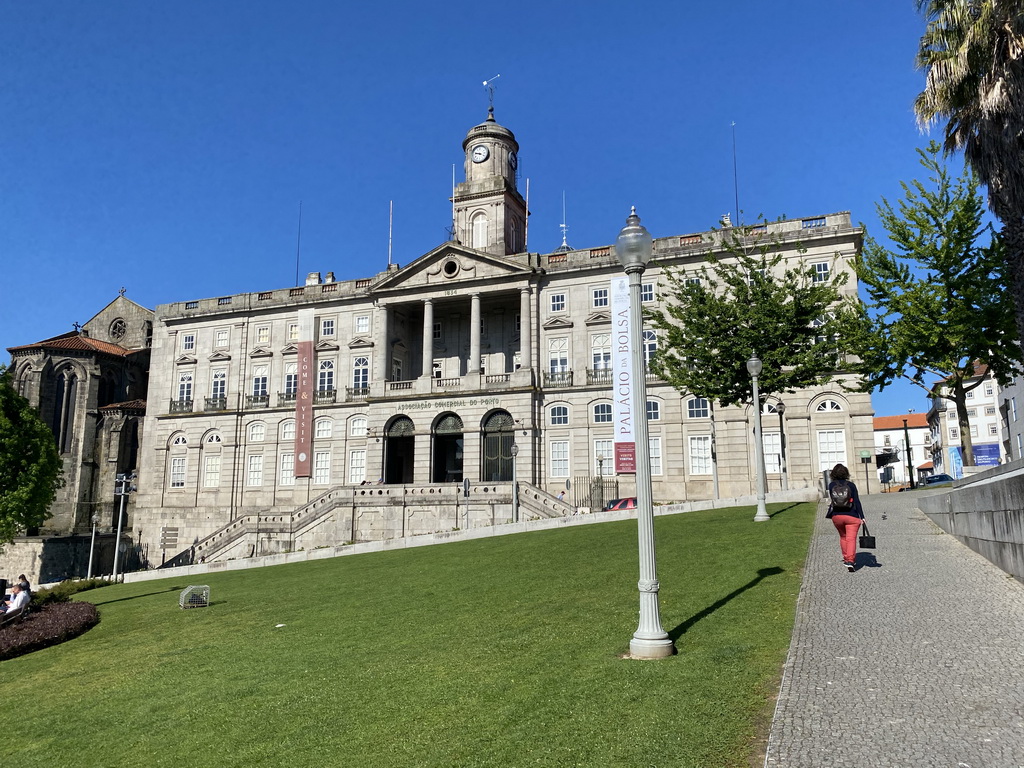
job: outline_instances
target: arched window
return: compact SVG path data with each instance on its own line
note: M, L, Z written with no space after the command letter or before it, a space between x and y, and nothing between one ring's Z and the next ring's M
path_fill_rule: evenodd
M222 438L219 433L212 433L207 436L205 442L208 444L222 444Z
M324 360L319 363L318 392L325 392L334 390L334 376L335 366L333 361L329 360Z
M648 421L658 421L661 417L661 412L660 403L657 401L647 401L646 406L646 413Z
M350 419L349 426L349 432L351 437L365 437L367 434L367 418L363 416L355 416Z
M314 437L320 439L331 438L333 433L333 422L331 418L325 417L316 420L315 424Z
M840 412L843 410L841 405L834 400L827 399L819 403L815 410L818 412Z
M71 451L74 435L74 420L77 404L78 378L72 370L66 369L56 374L52 429L60 452L65 453Z
M281 423L280 430L280 436L282 441L289 441L295 439L296 431L296 424L295 420L288 420Z
M353 388L356 394L364 394L368 387L369 367L368 357L360 356L353 359Z
M515 421L507 411L496 411L486 418L482 426L483 433L481 471L481 482L509 481L512 477L512 447L515 436Z
M476 249L485 249L488 244L488 220L486 215L482 213L477 213L472 220L472 247Z
M568 425L569 421L569 410L567 405L556 405L551 407L549 414L550 414L550 424L555 426L560 425Z
M643 350L645 363L649 364L653 355L657 349L657 337L655 331L651 330L643 330Z
M250 423L248 430L248 438L249 442L261 442L265 440L266 430L265 424L259 422Z
M595 405L593 410L595 423L610 423L613 421L612 406L608 403L600 403Z
M171 444L173 446L183 446L189 444L186 435L181 432L173 437Z

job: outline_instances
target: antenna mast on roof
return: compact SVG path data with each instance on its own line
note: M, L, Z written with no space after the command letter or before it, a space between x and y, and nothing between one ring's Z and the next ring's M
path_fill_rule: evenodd
M389 233L388 256L388 267L392 267L392 238L393 216L393 200L390 201L389 216Z
M527 176L526 183L526 194L525 198L526 208L526 217L524 225L524 251L528 251L528 242L529 210L529 196L530 180Z
M566 222L565 193L563 189L562 198L562 207L563 211L562 222L560 226L562 233L562 244L555 250L558 252L567 252L573 249L567 244L567 233L568 227Z
M301 231L302 209L302 200L299 201L298 221L297 242L296 259L295 284L296 286L300 285L299 280L299 263L301 240Z
M735 121L731 122L732 132L733 157L734 173L734 183L735 203L736 221L738 225L742 226L741 213L740 214L738 191L738 176L737 165Z

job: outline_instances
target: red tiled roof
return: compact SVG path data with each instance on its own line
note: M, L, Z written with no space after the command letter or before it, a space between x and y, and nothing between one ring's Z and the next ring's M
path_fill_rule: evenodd
M118 345L90 338L77 331L72 332L31 344L7 348L7 352L26 351L36 349L48 349L95 352L122 357L129 355L132 351Z
M98 410L104 411L109 410L138 410L145 411L147 403L146 400L137 399L120 403L110 404L102 407Z
M905 418L908 428L928 428L927 414L921 413L912 413L914 414L887 416L878 416L874 417L874 429L879 431L886 430L902 429Z
M988 373L988 368L987 364L984 364L979 361L974 361L973 366L974 375L965 380L965 381L977 378L985 377ZM952 375L939 380L939 384L950 380L954 378Z

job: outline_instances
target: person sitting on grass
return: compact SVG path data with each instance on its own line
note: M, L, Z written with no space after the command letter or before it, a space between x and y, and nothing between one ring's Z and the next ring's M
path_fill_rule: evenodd
M22 589L20 583L14 583L11 587L11 599L5 602L3 609L4 614L9 614L23 610L29 601L29 596L28 592Z

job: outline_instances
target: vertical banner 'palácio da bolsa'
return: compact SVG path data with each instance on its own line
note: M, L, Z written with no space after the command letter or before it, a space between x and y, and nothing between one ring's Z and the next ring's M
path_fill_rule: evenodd
M312 444L314 376L314 309L301 309L298 314L299 328L297 372L298 376L295 411L295 446L294 473L295 477L311 477L311 463L310 459Z
M635 473L635 443L632 406L633 387L635 386L630 329L630 304L628 279L624 276L611 279L611 291L613 364L612 377L614 425L614 450L615 470L617 474Z

